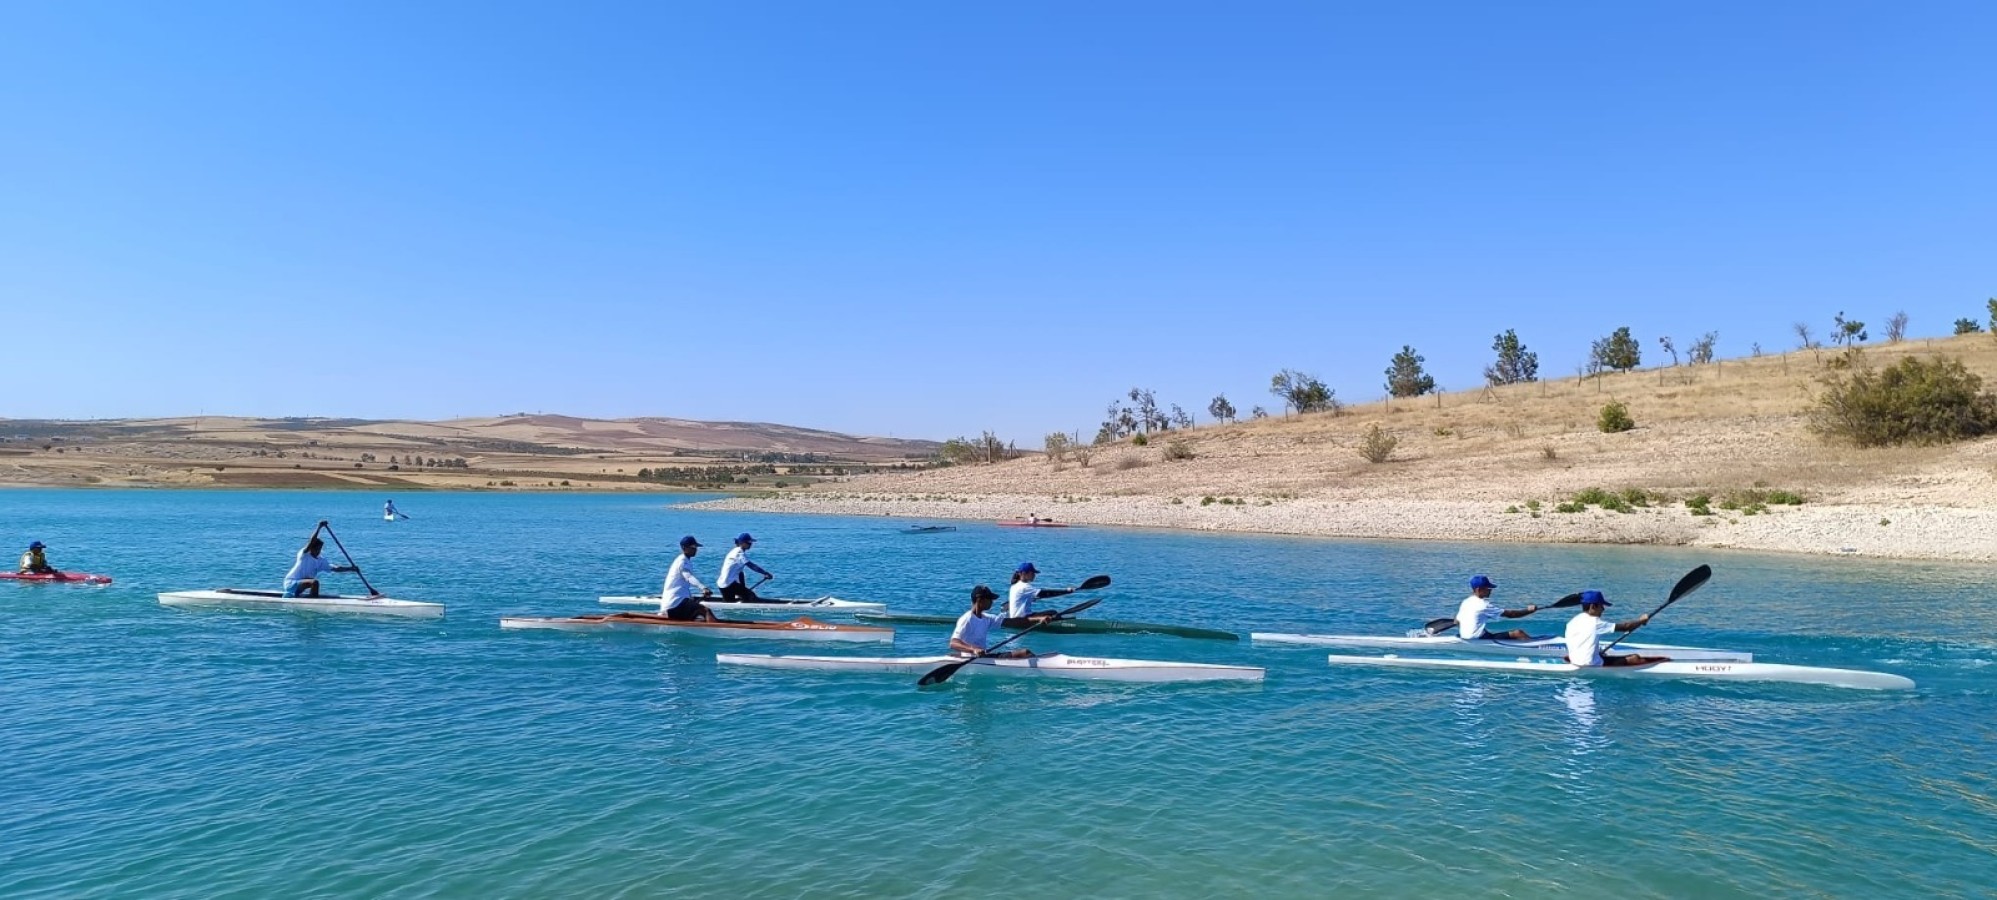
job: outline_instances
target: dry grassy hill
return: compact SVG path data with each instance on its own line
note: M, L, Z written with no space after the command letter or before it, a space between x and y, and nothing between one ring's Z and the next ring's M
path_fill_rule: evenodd
M1404 401L1351 406L1339 414L1312 414L1205 427L1164 435L1139 448L1128 441L1096 449L1086 463L1035 455L1005 463L851 478L821 491L971 495L1116 496L1454 500L1553 502L1587 488L1641 488L1679 496L1757 486L1790 490L1822 503L1914 503L1967 507L1997 506L1997 440L1986 439L1948 446L1864 450L1827 444L1807 429L1807 413L1837 351L1827 349L1456 392ZM1890 365L1906 354L1952 355L1997 387L1997 342L1988 333L1866 346L1861 353L1870 366ZM1375 423L1400 442L1389 462L1371 463L1357 452L1363 435ZM1597 413L1611 399L1625 403L1638 427L1609 435L1596 428ZM1172 461L1165 451L1180 440L1192 458Z
M314 418L270 419L227 417L84 421L0 420L0 484L121 484L252 487L654 489L662 485L637 479L640 469L741 465L766 459L779 460L775 474L754 481L767 488L788 471L784 461L856 469L922 460L935 453L935 442L863 437L781 425L654 418L604 420L524 414L438 422Z

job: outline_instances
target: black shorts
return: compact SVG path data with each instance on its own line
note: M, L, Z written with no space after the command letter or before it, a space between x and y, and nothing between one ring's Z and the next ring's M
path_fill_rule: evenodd
M758 602L761 598L749 588L744 581L738 580L721 588L720 597L723 600L738 602Z
M666 611L666 617L671 620L678 621L691 621L703 619L708 612L707 608L698 600L689 598L678 605L670 608Z

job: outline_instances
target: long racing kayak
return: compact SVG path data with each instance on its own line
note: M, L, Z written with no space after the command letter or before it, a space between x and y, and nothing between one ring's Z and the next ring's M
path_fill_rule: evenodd
M1104 619L1077 618L1060 620L1040 626L1035 633L1066 634L1136 633L1163 634L1188 638L1239 641L1239 635L1232 632L1188 626ZM860 612L855 617L865 621L902 624L954 625L958 617L909 614ZM1008 630L1021 630L1007 625Z
M734 611L755 612L774 611L797 612L807 611L842 614L863 611L881 612L886 610L886 603L853 601L828 596L817 598L778 598L764 597L755 602L736 602L712 598L702 599L702 603L720 613ZM659 595L630 595L626 596L599 596L599 603L605 605L658 607L662 599Z
M621 612L609 614L550 618L524 617L504 617L499 621L502 629L536 629L581 632L629 631L699 634L713 637L806 640L818 641L892 642L895 633L890 628L826 623L803 617L787 622L701 621L680 621L649 613Z
M1565 658L1566 648L1563 637L1541 637L1522 641L1502 639L1479 639L1467 640L1453 636L1384 636L1269 633L1257 632L1250 635L1255 643L1412 651L1455 652L1523 657ZM1664 656L1676 661L1719 661L1752 662L1752 653L1728 650L1624 642L1616 648L1647 656Z
M1649 679L1695 679L1812 684L1861 689L1890 690L1914 689L1913 680L1894 674L1857 670L1749 662L1713 662L1667 661L1635 666L1581 667L1562 662L1526 660L1510 661L1387 656L1379 657L1333 655L1328 656L1331 665L1399 667L1578 677Z
M1263 681L1266 670L1258 667L1124 659L1080 657L1055 654L1025 658L978 658L959 670L957 674L1131 682ZM947 663L962 661L962 657L943 655L915 657L849 657L718 654L716 664L826 672L921 675Z
M196 606L247 609L283 609L327 613L344 613L416 617L440 617L444 615L443 604L396 599L383 596L349 596L326 594L316 597L287 597L278 591L219 588L211 590L197 590L161 593L157 595L159 603L166 606Z
M35 583L73 583L99 585L112 583L112 576L74 572L40 573L12 573L0 572L0 580L10 580Z
M1048 520L1033 521L1025 520L997 520L995 524L1002 526L1050 528L1064 528L1071 526L1067 523L1061 523Z

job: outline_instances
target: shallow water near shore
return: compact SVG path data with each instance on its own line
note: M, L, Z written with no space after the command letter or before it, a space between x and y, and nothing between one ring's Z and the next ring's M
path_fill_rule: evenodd
M902 534L909 520L681 510L661 496L410 494L395 497L411 521L381 522L380 497L348 492L0 491L0 551L46 541L56 566L116 576L111 586L0 584L0 895L13 897L932 896L1033 892L1056 896L1619 896L1967 896L1997 884L1997 617L1985 567L1636 548L1344 541L1095 528L1019 530L959 522L954 533ZM731 538L756 532L756 560L781 576L764 593L886 601L895 611L958 612L972 582L1001 588L1016 562L1034 560L1047 587L1111 573L1097 616L1233 628L1241 643L1136 635L1028 636L1038 651L1267 666L1264 685L1131 686L967 680L920 691L906 678L718 669L714 653L925 654L941 649L942 628L903 627L894 646L500 631L499 615L598 612L597 594L654 592L681 533L707 542L696 571L710 581ZM1519 676L1332 671L1320 650L1253 647L1250 630L1396 634L1454 610L1469 574L1490 574L1508 606L1599 587L1623 619L1651 610L1687 569L1711 563L1713 582L1665 612L1639 640L1752 650L1761 661L1871 669L1913 677L1918 691L1878 693L1809 686L1567 681ZM384 593L449 605L443 621L162 608L157 591L223 586L275 587L312 524L324 517ZM1550 633L1567 618L1557 610L1520 623Z

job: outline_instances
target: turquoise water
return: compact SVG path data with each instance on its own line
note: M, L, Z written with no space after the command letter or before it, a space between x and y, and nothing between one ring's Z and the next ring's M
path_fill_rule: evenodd
M902 521L673 510L661 497L411 494L396 498L412 521L380 522L380 497L349 493L0 491L0 551L46 540L57 566L116 575L113 586L0 585L0 897L967 896L1331 896L1922 897L1979 895L1997 883L1996 637L1986 568L1651 549L1428 544L1180 534L1099 528L1030 531L963 524L953 534L901 535ZM1599 586L1627 617L1650 609L1690 567L1713 564L1713 583L1667 611L1644 639L1748 649L1767 660L1875 669L1912 676L1921 689L1893 695L1804 686L1611 682L1329 669L1321 652L1138 635L1028 637L1039 650L1267 666L1264 686L1129 686L975 680L919 691L905 678L716 669L714 652L870 653L863 646L499 631L499 615L597 612L596 594L653 591L682 532L709 542L700 574L710 580L729 537L747 528L785 595L835 594L919 612L954 612L975 580L1001 587L1014 563L1035 560L1048 586L1113 574L1100 615L1162 621L1230 620L1240 630L1395 632L1452 612L1468 574L1488 572L1512 604ZM160 608L158 590L277 584L302 536L326 517L381 590L450 606L441 622ZM944 632L905 627L895 652L934 652ZM1565 619L1555 612L1526 622L1552 631Z

